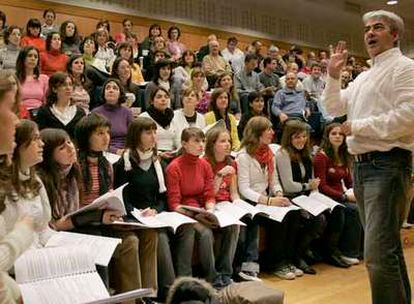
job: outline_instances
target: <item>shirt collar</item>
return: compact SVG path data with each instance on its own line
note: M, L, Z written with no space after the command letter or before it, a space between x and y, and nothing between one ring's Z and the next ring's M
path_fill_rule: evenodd
M397 55L401 55L402 54L400 49L396 47L395 47L381 53L372 59L372 66L379 64L388 60L388 59L393 57Z

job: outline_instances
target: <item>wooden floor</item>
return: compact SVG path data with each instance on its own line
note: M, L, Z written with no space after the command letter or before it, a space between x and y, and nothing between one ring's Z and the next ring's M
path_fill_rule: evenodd
M309 275L290 281L278 279L274 276L265 274L261 277L264 281L266 285L274 287L285 292L285 304L367 304L371 304L370 295L369 284L366 270L364 265L362 264L346 269L342 269L323 264L319 264L314 266L318 273L314 276ZM410 276L412 290L414 290L414 229L410 229L410 231L405 233L406 240L410 243L404 250L404 252Z

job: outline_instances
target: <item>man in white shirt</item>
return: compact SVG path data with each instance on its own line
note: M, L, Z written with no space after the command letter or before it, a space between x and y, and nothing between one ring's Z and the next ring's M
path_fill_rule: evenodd
M414 61L402 55L398 45L404 30L403 20L393 13L381 10L366 13L363 17L364 27L364 43L372 61L372 67L358 76L345 90L340 91L340 73L347 60L347 52L345 42L339 42L331 57L328 67L328 77L322 100L328 112L336 116L347 114L349 119L343 125L343 131L347 137L348 148L354 159L353 171L354 177L354 190L365 231L365 260L369 275L373 303L389 304L394 303L407 304L411 303L411 290L400 239L400 231L408 199L408 193L412 164L412 153L414 146Z
M237 47L238 41L236 37L230 37L227 41L227 47L221 51L221 54L226 61L230 64L233 70L234 74L235 74L242 70L244 65L244 53L238 48Z

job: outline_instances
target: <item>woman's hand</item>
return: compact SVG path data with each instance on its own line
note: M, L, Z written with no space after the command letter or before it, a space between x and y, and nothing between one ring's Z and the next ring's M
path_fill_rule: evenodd
M272 197L269 202L271 206L286 207L291 205L291 202L286 197L278 196L276 197Z
M320 179L318 178L314 179L311 179L308 184L309 184L309 186L310 190L314 190L318 189L320 183Z
M109 210L105 210L103 214L102 221L103 224L107 225L111 224L116 221L123 221L121 214L119 211Z
M219 171L216 173L222 176L231 175L235 174L236 171L235 171L234 167L230 166L231 165L227 165L224 167Z
M145 217L150 216L154 216L158 213L157 212L155 209L147 208L145 209L141 212L141 215Z
M54 230L61 231L65 231L70 230L74 228L74 226L70 217L63 217L51 223L51 227L52 226Z

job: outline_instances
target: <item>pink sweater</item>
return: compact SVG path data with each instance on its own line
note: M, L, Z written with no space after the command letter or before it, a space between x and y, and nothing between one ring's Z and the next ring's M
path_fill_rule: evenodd
M42 74L40 74L38 79L26 79L21 85L21 100L23 105L29 110L41 107L45 103L46 95L48 88L48 84L49 76Z

